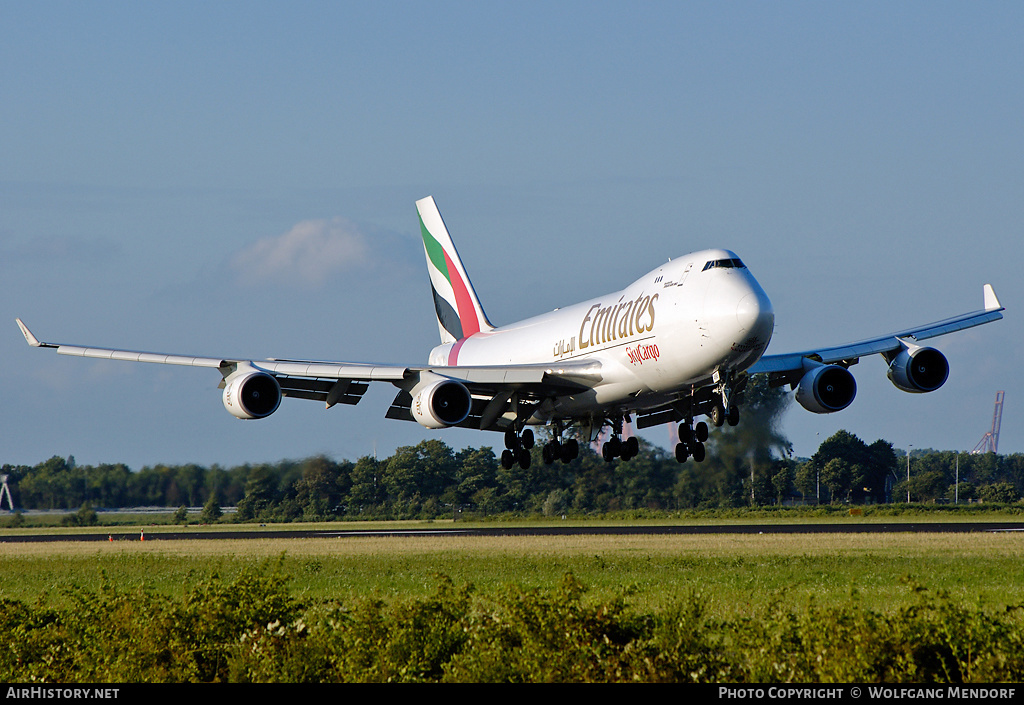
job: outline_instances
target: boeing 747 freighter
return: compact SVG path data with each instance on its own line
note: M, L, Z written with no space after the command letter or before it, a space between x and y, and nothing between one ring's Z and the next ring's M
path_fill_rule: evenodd
M269 360L171 355L40 342L19 318L18 324L30 346L55 349L62 355L214 368L221 374L222 401L228 412L241 419L263 419L277 411L284 396L318 400L327 406L358 403L371 382L388 382L399 389L386 417L415 421L428 428L464 427L504 432L503 466L529 467L534 425L552 430L541 454L545 462L569 462L579 454L579 437L594 441L606 427L611 432L601 449L605 460L629 459L639 451L636 438L621 438L625 421L642 428L665 423L679 423L676 459L703 461L709 428L703 416L716 426L740 422L736 400L751 375L767 374L773 385L790 385L799 404L815 413L839 412L855 400L856 383L848 368L865 355L881 354L888 363L888 376L896 387L906 392L931 392L946 382L949 369L945 356L920 341L1002 318L1002 308L990 284L984 285L984 309L851 344L786 354L766 354L774 327L774 311L768 296L736 253L717 249L694 252L661 265L620 290L512 324L495 326L488 320L432 196L416 202L441 341L424 364L404 365L274 359Z

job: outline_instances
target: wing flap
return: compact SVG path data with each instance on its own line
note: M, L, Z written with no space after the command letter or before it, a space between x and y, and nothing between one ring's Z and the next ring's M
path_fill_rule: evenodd
M295 377L362 380L367 381L400 381L408 377L411 369L407 366L376 365L365 363L320 363L265 361L258 362L254 361L253 366L276 375Z
M278 376L277 380L284 396L324 402L329 406L339 403L353 405L358 403L369 387L368 382L358 382L353 380L317 379L286 377Z

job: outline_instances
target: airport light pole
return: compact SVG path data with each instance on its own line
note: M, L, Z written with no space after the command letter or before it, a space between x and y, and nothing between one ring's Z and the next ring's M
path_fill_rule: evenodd
M912 444L908 444L907 457L907 503L909 504L911 500L910 495L910 459Z
M815 466L816 476L816 506L820 506L820 469L816 462ZM816 443L817 443L820 433L816 433ZM820 449L820 444L818 444L818 448Z

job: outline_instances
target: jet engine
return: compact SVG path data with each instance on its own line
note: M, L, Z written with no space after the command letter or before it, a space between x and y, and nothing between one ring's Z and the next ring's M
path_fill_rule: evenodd
M276 379L268 373L249 367L240 367L226 378L223 394L223 404L230 413L239 419L258 419L267 417L279 408L282 397L282 391Z
M411 412L416 421L427 428L438 429L456 425L466 419L471 408L472 398L467 388L461 382L436 375L424 375L419 384L411 391L412 398Z
M800 381L796 389L795 398L805 409L815 413L833 413L844 409L851 404L855 397L857 387L853 375L845 368L838 365L826 365L820 364L809 368Z
M904 391L916 393L931 392L942 386L948 378L949 367L948 362L944 355L936 349L927 347L907 346L890 361L887 375L895 386Z

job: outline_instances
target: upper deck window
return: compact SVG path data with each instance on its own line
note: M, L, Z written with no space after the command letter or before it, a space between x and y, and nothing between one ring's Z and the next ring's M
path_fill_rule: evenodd
M721 259L708 261L704 266L702 271L705 271L716 268L745 268L745 265L739 259L733 258L735 259Z

